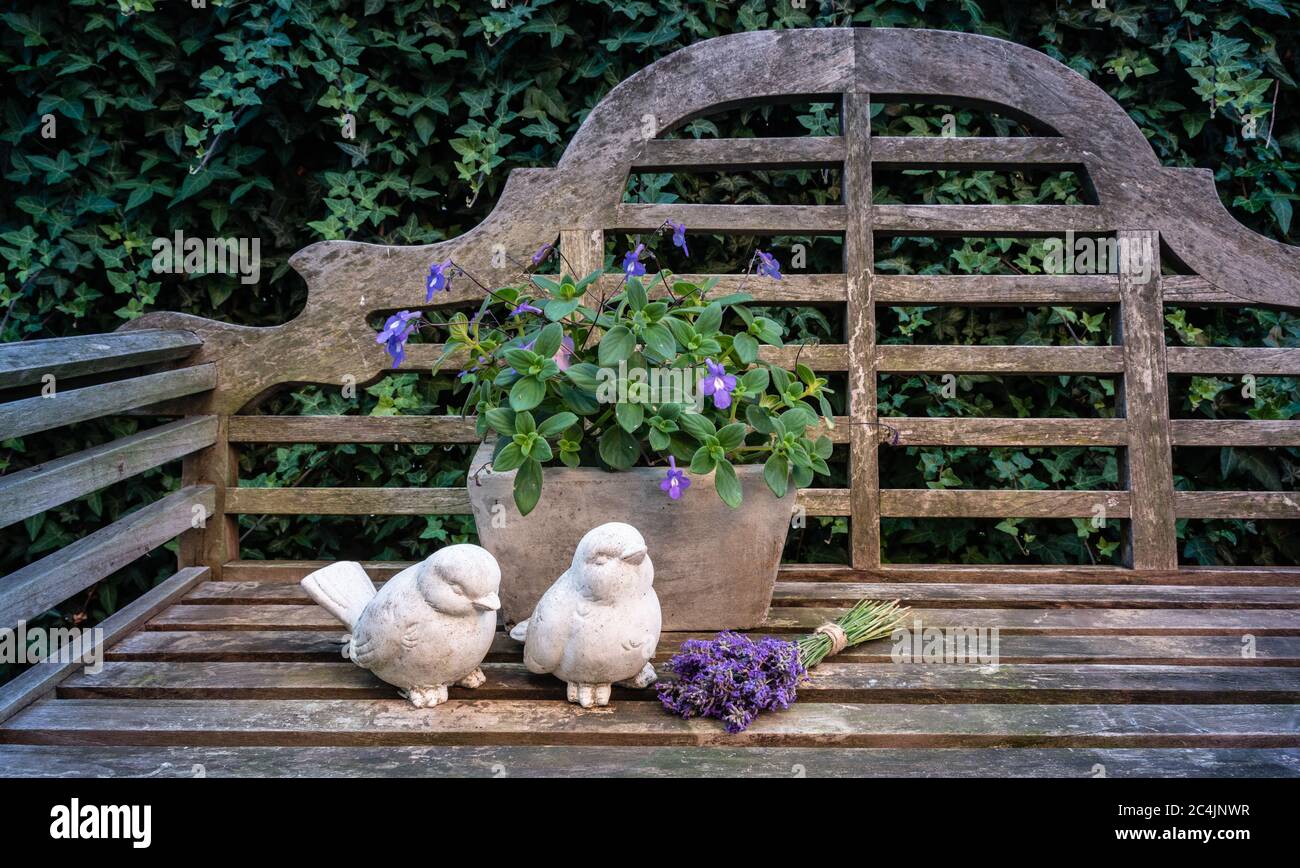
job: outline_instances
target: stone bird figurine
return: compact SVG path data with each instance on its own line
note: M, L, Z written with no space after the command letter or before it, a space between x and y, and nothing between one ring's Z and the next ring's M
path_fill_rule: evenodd
M651 663L661 632L661 606L652 585L654 572L644 539L633 526L613 521L590 530L580 541L569 569L543 595L530 618L516 625L510 636L525 642L524 661L530 672L553 674L567 683L567 699L585 708L607 705L613 682L642 689L655 681L656 673Z
M342 655L394 686L416 707L435 706L447 700L449 684L472 688L482 685L486 678L479 667L489 649L496 629L500 570L492 554L476 545L461 544L445 547L390 579L378 590L357 562L337 562L301 579L302 588L318 603L349 628Z

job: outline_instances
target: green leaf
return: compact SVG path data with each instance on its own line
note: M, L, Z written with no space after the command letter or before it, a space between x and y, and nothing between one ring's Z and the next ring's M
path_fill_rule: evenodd
M647 349L660 360L665 361L672 359L676 355L677 345L671 330L663 324L655 323L646 327L643 332L643 338Z
M522 515L526 515L531 512L539 501L543 482L543 471L540 461L533 459L529 459L520 467L514 481L513 492L516 505Z
M632 278L628 280L626 291L626 295L629 305L633 311L639 311L644 310L648 303L648 296L645 288L639 278Z
M724 460L717 463L715 470L715 485L719 495L724 502L733 509L739 507L743 498L743 491L733 466L730 462Z
M644 416L644 404L623 402L615 405L615 416L620 427L629 433L633 433L641 426Z
M490 428L498 433L509 436L516 432L515 423L515 411L501 406L487 410L484 415L486 422Z
M595 392L599 384L599 369L594 363L584 362L570 365L564 372L568 379L579 388L585 391Z
M706 418L701 414L690 412L682 414L678 420L679 426L695 439L701 441L716 434L716 427Z
M745 364L752 364L757 361L758 355L758 341L753 337L746 333L736 334L733 340L733 346L740 361Z
M712 455L708 446L702 446L691 455L690 466L690 472L697 474L706 474L712 471L715 466L715 460Z
M636 462L640 455L639 441L620 427L611 427L602 434L598 444L598 451L601 458L610 468L617 470L625 470L631 468Z
M522 465L526 459L516 442L509 442L494 458L492 464L493 472L505 473L516 469Z
M511 389L509 399L511 407L517 412L531 409L541 403L546 393L546 386L538 377L526 376L517 380Z
M555 437L572 425L577 422L578 418L573 412L561 412L547 418L536 429L539 435L548 439Z
M728 425L719 430L716 435L719 442L724 449L729 451L738 447L743 443L747 430L747 425L742 422L736 422Z
M552 300L546 303L544 310L546 317L553 322L557 322L568 316L581 305L581 299L573 299L571 300Z
M599 364L604 367L616 367L620 361L627 361L635 346L635 337L626 326L618 325L606 332L602 337L598 347L598 356Z
M719 303L715 302L706 307L694 323L695 331L702 336L709 336L715 334L721 326L723 315L722 307Z
M515 418L515 433L524 434L528 434L536 431L537 427L534 418L530 412L518 412Z
M559 349L563 338L563 327L560 323L552 322L543 328L536 339L533 350L536 354L544 358L549 359L554 356Z
M778 498L784 496L787 490L790 470L788 461L783 454L773 453L764 464L764 479L769 488Z

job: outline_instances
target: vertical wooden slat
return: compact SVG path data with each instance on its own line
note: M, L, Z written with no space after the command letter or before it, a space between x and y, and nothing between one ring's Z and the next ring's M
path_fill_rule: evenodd
M854 568L867 570L880 564L879 485L877 411L875 352L875 306L872 294L873 247L870 216L872 196L870 165L870 98L867 93L845 93L842 114L843 133L847 146L842 183L848 215L844 249L844 270L847 280L848 411L850 416L851 540L851 561Z
M211 484L215 490L214 513L207 518L205 526L188 531L179 538L178 564L180 568L205 566L211 569L211 580L221 580L222 564L239 558L238 528L236 515L226 515L226 494L228 488L237 486L238 474L238 456L228 439L228 416L219 416L215 445L185 457L182 464L182 485Z
M1130 566L1139 569L1177 569L1177 546L1173 500L1172 460L1168 418L1168 385L1160 277L1159 234L1152 231L1123 230L1118 233L1120 250L1127 250L1120 263L1121 325L1125 364L1124 381L1121 396L1127 422L1126 479L1132 493L1128 558Z
M580 280L591 272L602 268L604 264L604 238L602 229L563 229L560 233L560 249L566 262L562 264L562 271L575 271L574 278ZM589 287L585 297L585 303L594 309L599 300L600 293L599 280Z

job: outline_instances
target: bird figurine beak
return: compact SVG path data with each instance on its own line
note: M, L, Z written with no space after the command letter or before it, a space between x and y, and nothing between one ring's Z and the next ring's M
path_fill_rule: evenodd
M638 565L644 560L648 550L644 547L639 547L626 552L621 555L621 560L634 565Z
M474 608L481 611L494 611L500 609L501 603L497 593L491 592L472 601Z

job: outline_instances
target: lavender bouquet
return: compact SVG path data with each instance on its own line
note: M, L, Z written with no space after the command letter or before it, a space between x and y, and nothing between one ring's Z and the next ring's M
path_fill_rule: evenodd
M797 688L812 667L848 647L890 635L909 613L896 602L861 601L838 620L821 625L813 633L792 641L767 637L756 640L734 632L719 633L713 640L686 640L667 665L677 678L659 683L656 690L666 710L685 718L709 717L721 720L730 734L745 730L762 711L787 709L797 698Z

